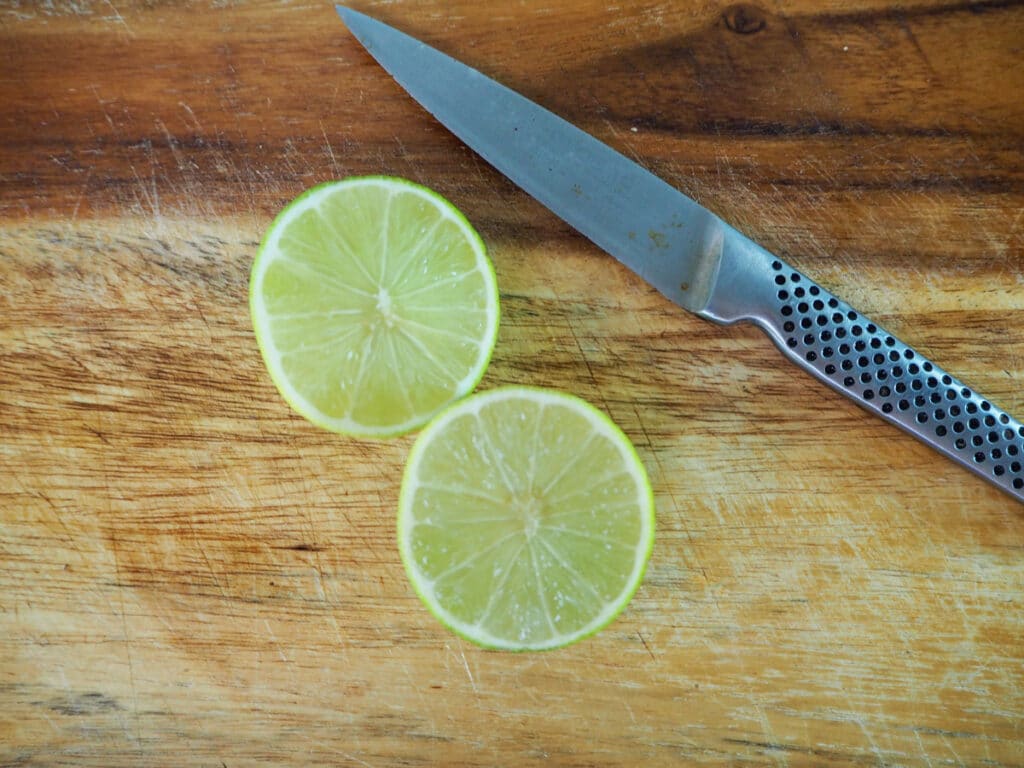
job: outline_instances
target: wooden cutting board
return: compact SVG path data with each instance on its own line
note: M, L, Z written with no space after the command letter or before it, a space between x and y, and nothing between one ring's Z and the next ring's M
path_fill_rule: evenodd
M0 12L0 764L13 766L488 765L1024 765L1024 507L796 371L754 327L714 327L679 310L509 184L412 102L346 32L329 3L114 0L6 2ZM635 158L833 290L1019 417L1024 411L1024 6L1014 2L765 1L405 1L355 4L515 86ZM393 538L399 476L412 439L363 443L319 431L290 411L270 383L256 349L247 312L248 271L261 234L286 201L317 182L355 174L397 174L434 187L464 210L485 238L499 274L503 316L495 357L481 387L522 382L574 391L607 412L634 441L657 490L658 537L647 579L625 614L600 635L564 650L533 656L483 652L443 630L407 586Z

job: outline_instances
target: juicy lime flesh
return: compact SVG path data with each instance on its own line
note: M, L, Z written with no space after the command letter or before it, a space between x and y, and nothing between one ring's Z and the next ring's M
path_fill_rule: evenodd
M309 419L334 430L358 434L397 434L421 425L444 406L470 391L482 374L493 348L497 324L497 294L493 272L479 237L451 205L432 192L400 180L369 177L322 185L295 201L274 223L253 272L253 318L269 368L286 398Z
M579 399L540 390L512 388L480 394L458 405L427 429L414 449L404 482L399 525L400 548L411 580L430 609L457 632L485 646L520 650L559 647L596 631L622 610L641 580L653 539L653 506L646 474L627 438L600 413Z

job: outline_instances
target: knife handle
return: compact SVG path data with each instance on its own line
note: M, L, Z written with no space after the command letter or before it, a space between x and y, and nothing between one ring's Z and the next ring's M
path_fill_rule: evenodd
M786 357L834 389L1010 494L1024 503L1024 427L1022 423L803 274L730 227L723 224L721 262L708 304L701 315L725 325L744 320L756 322L769 336Z

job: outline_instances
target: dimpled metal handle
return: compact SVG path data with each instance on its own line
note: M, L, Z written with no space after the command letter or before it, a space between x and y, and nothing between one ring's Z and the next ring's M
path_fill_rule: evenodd
M722 257L717 282L703 316L725 324L747 319L760 325L789 359L863 407L898 426L1024 503L1024 427L1020 422L819 285L728 226L722 236Z

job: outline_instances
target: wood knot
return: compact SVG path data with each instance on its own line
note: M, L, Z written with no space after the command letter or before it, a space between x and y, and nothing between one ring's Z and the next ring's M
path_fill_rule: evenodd
M764 29L768 23L765 12L756 5L745 3L739 3L729 6L723 13L723 19L726 26L732 32L743 35L754 34Z

